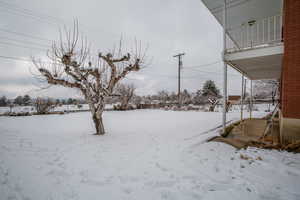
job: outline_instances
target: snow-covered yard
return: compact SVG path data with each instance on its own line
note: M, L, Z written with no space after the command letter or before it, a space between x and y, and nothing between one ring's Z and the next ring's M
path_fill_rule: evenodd
M94 129L92 121L88 112L63 115L51 115L20 117L0 117L0 199L49 200L66 200L70 199L95 200L124 199L135 200L173 199L171 200L201 199L300 199L299 183L300 179L300 155L283 152L264 150L251 148L247 150L237 151L232 147L222 143L204 143L205 139L216 134L216 131L205 132L221 124L221 113L215 112L194 112L150 110L118 112L114 111L104 113L104 118L107 134L103 136L93 136ZM228 117L233 120L239 118L239 112L231 112ZM246 155L254 159L241 160L240 154ZM267 113L254 112L255 116L261 116ZM259 156L263 160L256 160Z

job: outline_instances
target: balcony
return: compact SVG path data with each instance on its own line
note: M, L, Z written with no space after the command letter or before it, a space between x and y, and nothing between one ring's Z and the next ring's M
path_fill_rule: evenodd
M225 60L234 68L252 80L267 79L279 79L281 74L281 68L283 49L282 18L281 14L257 20L250 20L241 25L227 30L227 37L226 42L227 48L225 54Z
M281 45L283 40L282 35L282 16L277 14L276 16L268 17L263 19L257 20L250 20L237 27L227 29L228 36L227 37L227 48L226 53L230 53L257 48L268 47L277 45Z
M225 59L228 64L252 80L257 79L280 79L283 50L282 31L282 22L283 0L227 0L226 9L227 7L226 17L227 21L226 34L226 44ZM223 26L224 8L224 0L201 0L204 4L219 23L219 24Z

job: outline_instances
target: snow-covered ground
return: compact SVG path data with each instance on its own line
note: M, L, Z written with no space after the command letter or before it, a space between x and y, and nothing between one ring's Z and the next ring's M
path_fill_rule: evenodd
M204 143L205 139L216 134L216 131L205 132L221 124L221 113L216 112L144 110L122 111L104 112L104 118L107 134L103 136L93 136L94 129L89 112L75 113L64 115L51 115L20 117L0 117L0 199L44 200L66 200L71 199L94 200L122 200L150 200L165 199L178 200L193 199L197 200L202 199L300 199L299 183L300 179L300 155L284 152L256 149L252 148L247 150L237 151L232 147L222 143ZM232 112L228 114L229 119L235 120L239 119L239 112ZM240 159L240 154L250 156L249 160ZM264 116L265 112L255 112L254 116ZM263 160L256 160L259 156Z
M31 113L36 112L36 109L32 106L16 106L11 109L9 108L11 107L0 107L0 114L2 114L12 111L10 112L21 113L27 112ZM89 108L88 104L81 104L81 107L78 107L78 105L65 105L57 106L53 109L50 111L62 111L66 112L69 111L73 111L88 110ZM267 104L255 104L253 110L264 111L270 109L270 110L274 109L274 106L270 106ZM230 110L230 112L236 112L240 110L240 105L233 105ZM205 106L197 106L191 105L201 110L208 110L207 105ZM105 107L105 109L113 109L114 104L106 104ZM219 104L215 109L216 112L221 112L222 110L222 108ZM245 111L247 108L247 106L245 105L243 105Z

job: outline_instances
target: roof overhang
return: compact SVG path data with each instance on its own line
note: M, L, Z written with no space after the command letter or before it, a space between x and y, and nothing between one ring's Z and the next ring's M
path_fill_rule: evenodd
M232 28L240 26L244 23L249 21L254 20L265 18L281 14L283 5L283 0L227 0L227 28ZM223 18L224 0L201 0L204 4L210 11L221 25L223 24Z

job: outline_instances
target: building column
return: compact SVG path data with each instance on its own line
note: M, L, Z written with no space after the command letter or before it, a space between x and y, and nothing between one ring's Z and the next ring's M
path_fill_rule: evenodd
M242 74L242 80L241 95L240 102L241 106L240 111L241 109L241 121L243 121L243 110L244 100L243 102L244 98L244 74Z
M222 122L223 132L221 133L225 134L226 132L226 116L227 98L227 64L225 59L226 47L226 36L227 18L227 0L224 0L223 17L223 57L224 69L223 74L224 72L223 83L223 107L222 118Z

